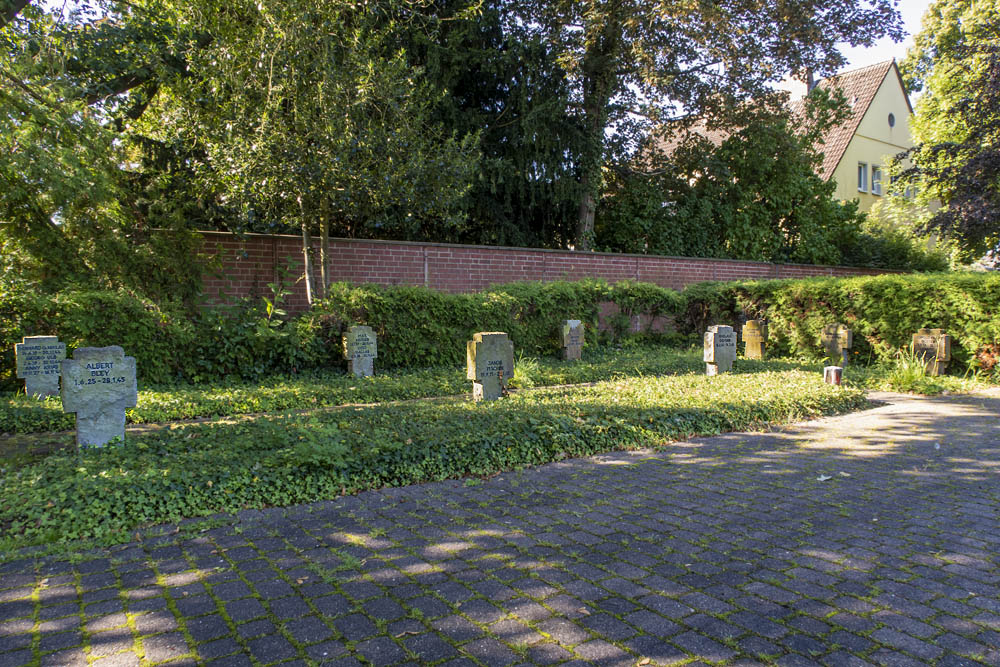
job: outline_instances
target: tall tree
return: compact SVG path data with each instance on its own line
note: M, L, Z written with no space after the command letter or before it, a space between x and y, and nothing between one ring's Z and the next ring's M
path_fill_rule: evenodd
M720 116L736 102L765 93L767 85L791 71L812 70L830 74L844 62L836 43L869 44L887 32L900 39L899 18L892 0L723 0L719 2L673 2L665 0L522 0L512 3L509 21L549 41L574 86L571 112L579 117L587 136L579 160L581 189L576 234L577 249L591 248L595 208L602 190L602 168L634 149L641 128L682 115Z
M929 8L912 50L901 67L910 89L925 91L918 102L912 129L916 146L909 154L913 167L903 172L904 180L918 188L919 198L925 205L937 200L943 205L926 220L921 231L937 233L956 241L968 261L991 251L1000 251L1000 3L996 0L939 0Z
M482 159L465 201L466 223L459 236L439 239L482 244L563 247L572 243L575 230L573 216L578 197L577 166L575 161L582 133L577 119L566 113L570 94L568 81L551 48L537 35L504 23L504 14L509 8L507 0L439 0L424 9L434 28L412 27L407 34L407 59L422 69L429 84L445 92L435 106L434 117L460 135L479 131Z
M246 214L294 223L302 232L307 287L310 298L325 290L330 229L342 236L411 239L433 237L463 224L460 205L478 157L474 133L457 138L431 119L428 112L438 93L424 84L391 39L400 32L396 23L414 18L414 3L388 1L358 5L352 2L317 3L301 0L289 2L231 2L205 18L214 43L197 54L191 63L195 76L181 82L146 121L168 122L176 131L190 133L205 149L204 176ZM312 234L321 236L320 271L324 283L319 290L312 285Z

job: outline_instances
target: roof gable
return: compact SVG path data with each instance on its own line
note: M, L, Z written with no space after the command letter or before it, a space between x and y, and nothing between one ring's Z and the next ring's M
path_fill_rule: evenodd
M819 175L825 180L830 179L843 157L861 122L890 70L894 70L900 86L904 86L894 59L863 68L841 73L820 81L817 86L829 90L841 90L850 105L850 115L841 123L829 128L815 148L823 157ZM904 89L904 96L909 107L910 103Z

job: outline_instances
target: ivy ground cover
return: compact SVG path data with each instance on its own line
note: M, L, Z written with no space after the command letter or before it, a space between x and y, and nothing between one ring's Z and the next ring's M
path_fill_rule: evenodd
M867 404L861 388L825 386L817 372L783 370L708 377L696 373L611 380L587 386L556 387L518 394L497 402L476 404L467 400L423 401L387 406L349 407L303 414L270 415L229 422L177 425L129 437L128 445L79 452L56 452L37 462L0 475L0 553L35 544L71 545L76 539L119 543L144 526L225 512L321 500L362 490L464 476L487 476L503 470L611 450L659 447L692 435L745 429L859 409Z
M463 394L472 391L463 369L450 367L415 371L397 371L360 379L333 370L296 377L278 377L254 383L226 382L209 385L179 385L140 389L137 407L126 412L128 423L154 423L198 418L312 409L356 403L370 403ZM657 375L696 371L703 368L700 352L684 351L657 345L642 345L625 349L599 348L589 350L583 362L570 364L550 358L521 364L521 385L545 386L591 382L632 375ZM6 393L0 403L0 433L32 433L70 430L75 427L74 415L64 413L58 396L40 402L22 394Z

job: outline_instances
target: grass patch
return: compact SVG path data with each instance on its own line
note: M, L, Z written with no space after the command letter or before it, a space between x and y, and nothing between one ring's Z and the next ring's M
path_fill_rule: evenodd
M128 422L136 424L311 409L359 403L371 403L462 394L472 392L463 368L440 368L426 370L388 373L360 379L334 370L298 377L276 377L257 383L231 382L214 385L181 385L145 388L139 392L137 407L126 412ZM646 345L626 349L600 348L589 351L585 361L570 363L549 358L520 360L522 386L547 386L599 381L632 375L660 375L697 371L703 368L701 353ZM75 429L74 415L63 413L60 397L52 397L39 402L22 394L7 393L0 405L0 433L35 433Z
M514 395L503 401L481 404L459 399L385 406L349 407L306 414L269 415L230 423L184 424L129 437L128 446L55 453L0 477L0 552L37 544L72 544L73 540L126 541L136 528L218 513L328 499L361 490L466 476L485 476L509 469L612 450L661 446L670 441L695 435L747 429L857 409L867 404L861 388L825 386L818 373L792 370L735 374L709 378L698 374L613 380L590 386L549 388Z

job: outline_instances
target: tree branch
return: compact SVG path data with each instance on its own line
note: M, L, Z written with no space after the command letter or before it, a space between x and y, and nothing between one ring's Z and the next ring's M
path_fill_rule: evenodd
M0 28L2 28L12 21L26 6L30 4L31 0L0 0Z

